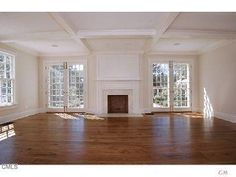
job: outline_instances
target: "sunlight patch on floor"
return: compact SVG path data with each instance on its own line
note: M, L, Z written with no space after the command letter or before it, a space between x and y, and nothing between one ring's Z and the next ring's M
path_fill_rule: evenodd
M203 114L201 113L196 112L192 112L190 113L175 113L175 114L183 116L189 118L203 118Z
M7 124L9 125L5 125L1 127L0 128L0 141L2 141L16 135L14 128L14 125L12 124Z
M82 114L78 113L70 113L72 114L64 113L55 113L55 115L59 116L61 118L66 119L70 119L74 120L79 119L96 120L105 120L105 118L99 117L95 115Z

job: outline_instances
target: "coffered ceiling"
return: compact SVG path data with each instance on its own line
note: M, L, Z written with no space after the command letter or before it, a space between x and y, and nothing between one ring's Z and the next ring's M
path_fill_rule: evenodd
M29 51L37 55L77 55L100 52L134 52L157 53L190 53L197 54L209 48L210 49L228 41L236 40L236 13L167 13L155 12L149 13L127 13L72 13L28 13L0 13L0 42L24 50Z

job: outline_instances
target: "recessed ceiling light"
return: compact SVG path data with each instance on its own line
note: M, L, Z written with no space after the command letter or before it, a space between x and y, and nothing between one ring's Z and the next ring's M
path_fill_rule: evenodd
M50 45L53 47L58 47L58 45L54 44Z
M180 43L174 43L174 46L176 46L180 45Z

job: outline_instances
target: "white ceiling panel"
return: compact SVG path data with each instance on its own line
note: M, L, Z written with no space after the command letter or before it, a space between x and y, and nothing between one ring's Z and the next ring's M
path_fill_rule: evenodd
M46 40L39 40L37 41L23 41L17 42L13 44L21 46L25 48L30 49L41 54L46 54L44 55L51 54L68 54L72 53L72 54L80 52L86 52L86 50L83 45L76 42L72 40L50 40L52 41Z
M199 30L210 30L219 31L217 30L224 31L236 31L236 13L218 12L219 13L207 12L203 13L203 12L196 13L198 12L194 13L181 13L170 27L170 29L180 29Z
M117 39L111 38L109 39L87 39L87 41L89 45L92 49L92 50L97 51L138 51L143 50L144 47L147 39L137 39L133 38L129 39L119 39L121 38Z
M2 12L4 13L0 13L0 26L1 24L0 32L0 36L2 35L21 34L29 33L42 32L47 32L58 31L63 30L58 25L52 18L48 13L30 13L32 12L24 13L6 13Z
M65 16L67 20L68 20L75 26L77 30L106 30L127 29L154 29L161 21L165 13L126 13L109 12L105 13L63 13L63 16Z
M148 12L144 13L140 12L125 12L107 12L99 13L101 12L92 13L94 12L54 13L38 12L16 13L4 12L0 14L0 42L17 46L31 50L44 55L55 55L75 53L83 53L89 50L97 52L122 52L143 51L172 52L197 52L217 43L220 40L230 40L236 38L236 13L225 13L221 12L213 13L195 13L180 13L169 27L168 20L163 20L173 14L165 12ZM159 34L157 29L167 29L167 30ZM153 42L150 48L148 48L151 41ZM52 47L53 44L59 47Z
M154 46L153 51L155 51L160 52L158 51L165 52L197 52L212 44L216 43L219 40L213 39L160 39L158 43Z

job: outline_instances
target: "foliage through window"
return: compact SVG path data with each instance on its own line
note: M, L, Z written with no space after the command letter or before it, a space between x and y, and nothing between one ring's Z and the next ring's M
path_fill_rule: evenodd
M84 108L84 67L83 65L75 64L71 64L73 65L69 65L69 107L75 107Z
M153 107L156 108L171 108L169 107L178 108L189 108L190 106L190 72L189 64L188 63L168 62L166 63L155 63L152 65L153 91Z
M153 93L154 91L153 100L153 107L169 107L169 70L168 64L153 64Z
M85 73L84 64L72 64L65 62L67 63L61 64L54 64L49 66L48 69L48 100L48 104L49 108L62 108L65 106L69 108L84 108L84 101Z
M173 67L174 77L174 107L189 107L190 101L190 90L189 69L189 65L185 63L174 63Z
M14 102L14 85L15 81L14 66L14 56L3 52L0 52L0 106L8 106L13 104Z

